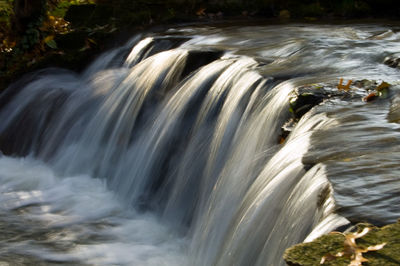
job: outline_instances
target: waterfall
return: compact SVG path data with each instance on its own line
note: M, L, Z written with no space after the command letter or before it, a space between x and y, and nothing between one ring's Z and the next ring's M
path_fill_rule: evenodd
M278 81L258 71L260 63L248 56L232 56L214 48L196 49L184 44L186 38L148 37L141 40L137 37L127 44L102 56L80 75L59 69L42 70L11 88L20 90L0 111L0 149L8 156L26 156L51 168L52 174L63 177L80 176L100 179L125 208L143 215L152 214L157 221L153 226L166 226L188 242L185 254L188 265L283 265L282 254L287 247L305 240L309 234L319 235L347 222L344 218L333 214L334 208L333 192L323 165L317 164L307 170L301 161L308 150L311 136L315 130L328 128L335 124L335 119L329 118L323 113L309 113L301 119L284 144L278 144L281 127L289 117L288 95L304 82L301 78ZM126 264L142 262L136 257Z

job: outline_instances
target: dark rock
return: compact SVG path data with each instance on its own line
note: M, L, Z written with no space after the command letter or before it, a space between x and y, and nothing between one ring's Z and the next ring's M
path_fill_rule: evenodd
M302 116L312 109L314 106L318 105L326 99L331 97L331 93L327 90L321 85L307 85L296 88L289 97L289 110L293 116L281 127L281 134L279 135L278 142L279 144L283 144L288 136Z
M400 61L400 54L395 54L393 55L387 56L384 60L383 62L384 64L389 66L390 67L395 68L399 67Z
M178 47L185 42L191 39L190 37L180 36L163 36L159 37L154 37L154 42L153 44L145 55L144 58L146 58L161 52L176 48Z
M208 64L216 60L222 56L224 52L220 50L215 50L209 49L211 50L191 51L190 51L187 59L185 67L182 73L182 77L184 77L188 75L192 72L203 66Z
M289 110L293 116L285 122L281 128L281 132L278 138L278 143L283 144L296 125L300 118L309 111L315 106L318 105L331 96L331 92L327 90L321 85L307 85L296 88L289 97Z
M330 93L322 87L307 86L303 86L298 88L294 91L290 97L290 109L295 119L299 119L313 107L321 103L326 98L330 97Z

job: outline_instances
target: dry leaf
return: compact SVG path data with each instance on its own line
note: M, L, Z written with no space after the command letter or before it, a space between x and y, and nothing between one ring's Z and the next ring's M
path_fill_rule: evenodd
M377 91L381 91L390 87L391 85L388 83L383 81L379 86L374 89Z
M343 243L344 247L343 252L338 252L336 255L328 254L322 257L320 264L324 264L327 261L331 261L337 258L342 257L347 257L351 259L349 266L362 266L362 263L369 261L363 257L363 253L366 253L370 251L376 251L382 249L387 243L383 243L378 245L368 247L364 249L358 247L355 240L364 236L372 229L366 226L361 232L345 234L338 232L333 232L330 234L342 234L345 238Z
M341 78L338 85L337 84L337 88L340 90L344 90L346 91L350 90L350 86L352 82L352 80L348 80L348 81L346 85L343 85L343 78Z
M205 10L207 9L205 8L200 8L196 13L197 16L206 16Z
M362 99L363 101L368 102L373 100L378 97L377 93L375 92L373 92L369 94Z

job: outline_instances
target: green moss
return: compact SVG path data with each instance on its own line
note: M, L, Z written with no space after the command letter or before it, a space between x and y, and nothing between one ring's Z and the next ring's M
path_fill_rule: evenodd
M357 243L361 248L365 248L369 246L372 246L383 243L387 243L383 249L377 251L365 253L364 257L369 260L368 265L373 266L379 266L383 265L388 266L400 265L400 222L385 226L381 228L373 227L371 231L366 235L358 240L357 239ZM358 226L360 229L366 226L370 226L367 224L362 224Z
M372 229L364 236L356 240L357 246L360 248L365 248L384 243L387 244L380 250L363 253L363 256L368 259L368 266L389 266L400 265L400 222L394 224L388 225L381 228L376 227L369 224L361 224L357 225L358 231L361 231L365 226ZM333 255L343 251L345 236L341 234L329 234L320 237L309 243L304 243L296 245L286 250L284 257L285 260L288 265L296 265L303 266L320 265L322 257L329 254ZM329 261L327 261L322 265L349 265L351 258L339 257Z
M321 237L310 243L305 243L299 244L290 248L285 251L284 257L285 261L290 265L302 265L306 266L310 265L319 265L322 257L328 254L335 254L341 251L343 247L344 236L339 234L334 234L330 235L325 235ZM343 258L339 259L341 260L336 261L337 265L348 265L349 261L347 261ZM328 263L325 265L333 265Z

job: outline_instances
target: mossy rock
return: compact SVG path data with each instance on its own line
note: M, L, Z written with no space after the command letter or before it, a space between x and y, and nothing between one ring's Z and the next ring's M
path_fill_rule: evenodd
M391 266L400 265L400 222L385 226L381 228L376 227L369 224L358 224L357 228L360 233L366 226L371 229L367 234L360 238L356 239L357 248L358 247L362 249L384 243L387 243L384 247L376 251L371 251L363 253L364 258L369 259L366 265L373 266ZM324 256L337 254L344 251L344 242L346 238L343 234L328 234L320 237L309 243L304 243L296 245L286 250L284 255L284 259L288 265L304 266L321 265L321 260ZM329 261L325 261L323 265L349 265L351 260L349 257L342 256L344 257L337 257Z

